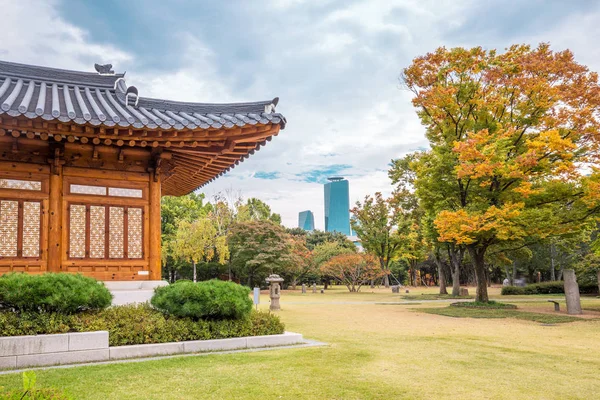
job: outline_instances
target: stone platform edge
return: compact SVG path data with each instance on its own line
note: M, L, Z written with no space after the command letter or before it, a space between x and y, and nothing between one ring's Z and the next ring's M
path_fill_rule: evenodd
M7 369L19 369L29 367L64 365L116 360L142 358L147 357L228 350L237 350L300 344L304 342L302 334L290 332L273 335L220 339L120 346L108 346L108 332L104 331L96 332L72 333L53 335L41 335L6 337L0 337L0 370ZM68 335L73 335L78 339L75 346L68 346L69 341ZM47 342L65 342L66 338L67 346L46 346ZM88 336L90 344L82 346L80 342L84 336Z

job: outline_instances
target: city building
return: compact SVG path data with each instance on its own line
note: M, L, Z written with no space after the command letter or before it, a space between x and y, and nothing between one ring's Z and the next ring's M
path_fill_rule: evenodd
M311 210L307 210L299 213L298 223L298 227L304 230L309 231L313 231L314 229L314 215Z
M329 177L329 182L324 185L325 225L325 231L330 232L339 232L349 236L352 234L350 225L349 182L342 177Z
M137 88L126 84L124 74L112 72L112 65L95 65L96 72L82 72L4 62L0 62L0 275L9 272L39 273L48 272L80 273L103 281L161 280L161 196L181 196L192 192L230 170L272 139L285 125L285 117L274 111L279 99L251 103L209 104L172 101L139 96Z

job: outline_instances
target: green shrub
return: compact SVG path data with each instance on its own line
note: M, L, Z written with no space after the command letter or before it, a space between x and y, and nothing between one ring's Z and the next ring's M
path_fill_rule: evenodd
M546 294L564 294L564 281L549 281L535 284L530 284L523 287L507 286L503 287L501 293L503 295L523 295ZM594 294L598 293L598 286L595 284L579 284L579 290L581 294Z
M16 312L37 312L70 314L90 310L101 310L111 305L112 295L103 284L91 278L79 274L53 273L38 275L12 273L0 276L0 309L10 310Z
M501 294L504 295L523 295L525 294L524 289L524 287L510 286L504 286L503 288L502 286Z
M6 311L0 313L0 336L12 336L105 330L109 332L109 342L111 346L172 342L177 341L202 340L249 336L280 334L284 332L284 326L278 317L272 314L252 311L242 318L233 320L197 320L166 315L146 304L141 305L131 305L117 306L96 312L85 312L72 315L66 315L55 313L24 313L18 314Z
M238 319L248 315L252 308L252 302L249 297L250 289L232 282L216 280L210 280L196 283L185 281L158 288L150 301L153 306L165 314L185 318L218 320L219 319Z
M453 303L449 306L463 308L488 309L516 309L517 305L495 302L497 301L481 302L475 301L473 302L461 302Z

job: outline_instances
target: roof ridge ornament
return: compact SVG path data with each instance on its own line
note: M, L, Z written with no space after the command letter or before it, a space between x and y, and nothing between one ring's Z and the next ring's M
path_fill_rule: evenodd
M94 66L96 71L101 75L115 75L114 70L112 70L112 64L101 64L95 63Z
M138 90L135 86L131 86L127 88L126 92L125 101L126 105L132 105L137 107L139 98L138 91Z
M265 111L263 111L267 114L270 114L275 112L275 109L279 101L279 99L280 98L276 97L271 101L271 103L267 105L265 105Z

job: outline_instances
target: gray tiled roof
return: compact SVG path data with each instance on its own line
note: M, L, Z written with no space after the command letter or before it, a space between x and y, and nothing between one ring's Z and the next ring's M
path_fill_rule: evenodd
M259 102L222 104L190 103L140 97L135 87L127 87L123 74L104 75L97 73L80 72L12 63L0 61L0 115L5 114L16 116L23 115L29 118L42 118L46 120L71 121L80 124L102 125L110 127L125 127L159 129L231 128L235 126L242 127L250 125L273 123L285 127L286 120L281 114L274 112L278 99Z

